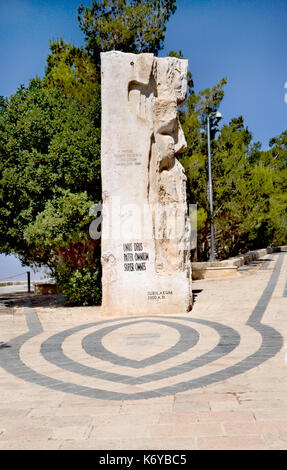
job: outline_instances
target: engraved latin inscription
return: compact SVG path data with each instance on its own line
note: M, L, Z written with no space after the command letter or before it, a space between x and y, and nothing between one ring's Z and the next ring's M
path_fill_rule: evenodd
M138 166L142 164L141 159L142 161L142 157L140 153L136 153L132 151L126 150L115 154L116 166Z
M124 261L124 271L134 272L135 271L146 271L146 262L149 261L149 254L144 251L143 243L129 243L123 243Z

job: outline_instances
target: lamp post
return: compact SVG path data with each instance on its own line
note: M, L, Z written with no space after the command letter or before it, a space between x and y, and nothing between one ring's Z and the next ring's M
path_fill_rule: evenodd
M213 194L212 175L211 154L210 131L210 114L212 113L207 112L207 130L208 152L208 181L209 195L210 211L211 223L210 234L211 238L210 249L210 261L214 261L215 259L215 236L214 232L213 213ZM215 116L217 119L221 119L222 117L221 113L216 111Z

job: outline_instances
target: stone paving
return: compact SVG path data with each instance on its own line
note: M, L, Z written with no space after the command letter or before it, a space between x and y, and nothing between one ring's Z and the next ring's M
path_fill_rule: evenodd
M103 317L99 307L68 308L60 304L39 304L33 294L18 293L14 295L0 293L0 449L147 449L162 450L251 449L262 450L287 448L287 253L283 252L267 256L231 278L195 281L193 285L195 300L193 310L189 314L117 317L116 312L110 317Z

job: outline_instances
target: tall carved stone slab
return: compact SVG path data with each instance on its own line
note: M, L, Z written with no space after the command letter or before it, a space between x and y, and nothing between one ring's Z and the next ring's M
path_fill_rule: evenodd
M102 282L103 294L102 309L107 315L122 314L146 314L183 313L190 310L192 304L191 271L189 258L190 244L190 227L186 199L186 178L182 166L175 156L187 147L177 114L177 105L185 99L187 83L187 61L175 58L157 58L152 54L131 54L114 51L101 54L102 86L102 133L101 146L103 211L102 234Z

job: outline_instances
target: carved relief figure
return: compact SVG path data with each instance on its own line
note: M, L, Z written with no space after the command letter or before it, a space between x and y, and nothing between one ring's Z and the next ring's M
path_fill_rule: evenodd
M154 58L153 75L157 92L153 105L153 116L154 142L152 146L150 170L150 184L151 192L150 201L154 206L153 217L156 253L156 271L165 273L184 270L188 261L190 235L186 199L186 178L183 167L175 157L186 149L186 141L178 117L177 106L185 100L187 88L187 61L175 58Z

